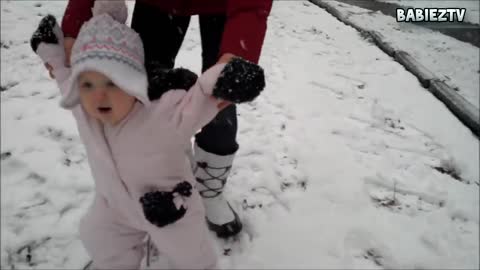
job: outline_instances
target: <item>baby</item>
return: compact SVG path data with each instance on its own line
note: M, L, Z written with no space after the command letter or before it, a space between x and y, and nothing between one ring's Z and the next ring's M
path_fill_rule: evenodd
M189 89L172 89L163 93L157 100L149 100L143 48L139 35L125 25L126 15L110 14L94 7L92 18L82 26L71 55L71 68L66 68L62 33L54 17L50 15L42 19L31 40L31 46L44 63L50 65L61 93L61 107L71 110L76 121L80 136L85 146L91 171L95 181L95 197L92 205L80 223L80 237L93 262L94 269L139 269L143 254L143 240L148 234L160 253L168 257L172 267L178 269L209 269L216 266L217 256L206 225L204 208L198 192L194 187L195 179L185 149L191 149L191 137L201 128L214 118L221 109L230 104L251 101L262 91L265 85L263 70L255 64L236 58L225 64L216 64L200 76ZM156 82L160 88L170 84L160 80Z

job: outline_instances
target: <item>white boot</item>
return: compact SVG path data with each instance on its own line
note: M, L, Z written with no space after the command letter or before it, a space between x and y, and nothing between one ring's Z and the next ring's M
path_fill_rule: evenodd
M223 156L218 155L207 152L199 147L195 143L194 150L194 157L195 161L194 172L197 182L196 187L202 197L206 211L206 217L209 228L222 238L227 238L237 234L242 230L242 225L236 213L222 194L227 178L230 172L235 154Z

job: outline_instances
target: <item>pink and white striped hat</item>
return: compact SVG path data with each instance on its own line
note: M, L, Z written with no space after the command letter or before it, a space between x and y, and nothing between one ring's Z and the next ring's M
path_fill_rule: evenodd
M126 16L126 5L124 15L121 13L113 14L113 18L103 4L101 11L95 12L95 8L99 9L97 3L93 10L94 15L89 21L83 24L72 49L71 59L71 71L70 86L67 93L61 101L61 106L65 108L71 108L79 104L78 75L85 71L96 71L101 73L111 79L114 83L128 94L135 97L141 102L146 105L150 104L147 91L148 83L144 62L144 51L143 44L138 34L125 24ZM99 2L105 2L116 3L118 7L113 7L109 10L119 10L118 3L125 5L124 1L96 1Z

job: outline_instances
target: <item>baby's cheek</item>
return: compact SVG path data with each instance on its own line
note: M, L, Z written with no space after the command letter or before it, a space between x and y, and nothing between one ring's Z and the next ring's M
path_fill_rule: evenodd
M121 102L117 102L118 107L119 111L123 114L128 114L133 108L135 103L135 99L133 98L127 98L123 97L125 98L119 99L117 100Z
M134 102L129 101L125 100L121 100L123 101L117 101L117 102L113 104L113 113L112 117L115 118L111 120L114 120L116 122L118 122L122 120L133 110L134 106Z
M89 111L92 105L90 100L86 94L81 91L80 92L80 102L85 111Z
M96 109L94 105L90 102L87 101L89 100L82 100L81 98L81 105L87 114L91 117L98 119L98 114Z

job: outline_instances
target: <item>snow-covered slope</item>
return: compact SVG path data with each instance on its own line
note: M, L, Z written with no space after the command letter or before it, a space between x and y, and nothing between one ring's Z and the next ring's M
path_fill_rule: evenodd
M407 52L430 71L438 78L457 90L459 94L467 100L477 108L480 108L480 49L470 44L442 34L443 33L409 23L396 22L395 18L384 14L380 12L373 12L369 10L336 1L329 1L329 4L335 6L343 14L348 15L349 20L364 29L370 31L375 31L379 33L384 37L384 41L390 43L395 50L401 50Z

